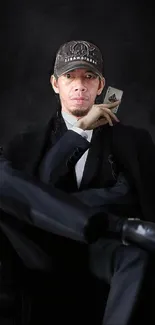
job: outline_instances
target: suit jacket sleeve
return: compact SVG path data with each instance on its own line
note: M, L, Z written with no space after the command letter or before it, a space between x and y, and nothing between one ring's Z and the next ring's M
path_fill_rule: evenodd
M57 182L59 178L67 174L70 169L74 168L76 162L80 159L83 154L90 146L90 144L87 140L77 133L71 130L68 130L45 155L41 161L40 166L40 177L43 182L48 183L51 178L53 185ZM30 174L33 174L35 167L38 163L40 159L42 149L44 145L45 141L45 135L41 135L45 133L45 132L40 131L41 129L31 132L25 132L15 136L4 148L3 152L6 159L9 160L13 168L19 169Z
M88 148L90 147L90 143L87 140L77 133L71 130L68 130L60 139L50 150L44 158L41 164L40 169L40 177L43 182L48 183L51 178L54 185L56 181L61 177L67 174L69 170L70 169L74 168L77 162Z

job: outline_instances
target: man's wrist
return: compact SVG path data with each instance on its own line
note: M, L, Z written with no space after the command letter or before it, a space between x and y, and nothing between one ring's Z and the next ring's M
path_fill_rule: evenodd
M74 125L74 126L79 128L85 131L86 129L86 125L84 121L82 120L84 119L79 119Z

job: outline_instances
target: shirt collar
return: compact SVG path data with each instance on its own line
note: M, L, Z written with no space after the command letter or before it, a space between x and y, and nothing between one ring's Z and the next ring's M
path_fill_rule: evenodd
M62 110L62 115L65 121L66 122L67 122L71 125L73 126L77 121L77 118L72 115L67 113L63 111Z

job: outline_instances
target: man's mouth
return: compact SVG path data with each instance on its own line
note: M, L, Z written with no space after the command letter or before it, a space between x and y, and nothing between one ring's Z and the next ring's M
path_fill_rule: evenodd
M75 97L71 99L74 100L78 100L76 101L80 100L78 101L82 100L80 101L84 100L88 100L87 99L86 97Z

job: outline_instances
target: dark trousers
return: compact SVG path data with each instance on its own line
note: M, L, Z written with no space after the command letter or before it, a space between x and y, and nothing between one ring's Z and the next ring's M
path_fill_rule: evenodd
M148 260L148 256L146 252L133 245L125 246L121 244L118 240L112 239L101 239L94 244L90 245L90 257L89 261L90 265L90 269L92 273L96 278L100 280L104 280L108 283L110 288L106 305L103 321L103 325L121 325L134 324L134 315L136 312L136 307L138 307L139 300L143 289L145 276L147 273ZM140 318L137 320L140 321Z
M5 160L1 164L2 169L1 178L1 207L7 212L11 212L19 222L24 222L49 232L85 243L83 232L84 225L92 212L86 206L76 199L58 190L35 181L17 171L11 169ZM148 261L147 253L140 249L134 246L123 246L118 240L110 239L101 239L94 244L89 246L89 267L93 275L99 279L104 280L110 284L110 291L106 307L103 324L106 325L127 325L138 300L143 282ZM0 219L0 226L9 238L13 245L20 235L20 231L16 232L12 235L12 229L7 229L7 218ZM21 248L18 244L18 252L20 251L21 258L25 258L25 253L26 241L24 247L22 247L22 237L21 239ZM28 260L27 254L26 259Z

